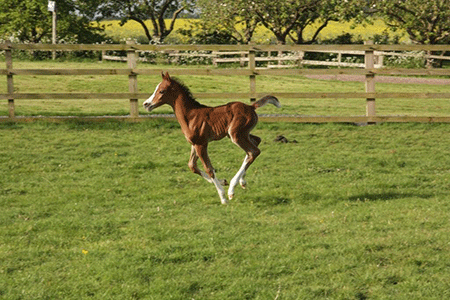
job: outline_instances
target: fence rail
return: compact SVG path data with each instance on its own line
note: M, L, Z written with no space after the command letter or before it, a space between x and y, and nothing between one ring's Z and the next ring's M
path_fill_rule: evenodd
M348 67L365 68L365 63L350 62L345 60L344 55L358 56L364 56L365 51L335 50L312 50L308 51L281 52L283 55L272 56L271 50L267 52L267 56L258 56L255 58L256 62L266 62L268 66L262 68L284 68L297 67L309 65L343 67ZM168 61L178 62L182 58L207 58L211 59L213 66L217 67L219 64L234 63L239 63L241 67L245 67L245 64L249 62L248 51L211 51L208 53L202 53L198 51L188 52L182 52L176 51L173 53L168 53ZM416 52L374 51L375 59L376 63L374 68L383 68L384 57L389 56L412 58L432 59L441 61L450 60L450 56L444 55L446 51L441 51L442 55L437 55L427 54L422 51ZM306 52L310 53L324 53L336 55L332 60L318 60L304 59ZM102 51L101 60L120 61L127 62L127 56L121 56L107 55L106 51ZM145 57L138 57L139 61L147 62L152 60ZM286 61L290 64L281 64ZM145 53L145 51L139 51L139 53ZM271 64L276 61L279 64Z
M248 98L252 101L265 93L256 91L256 77L263 75L271 76L288 75L365 75L366 88L365 92L343 93L274 93L275 96L282 98L361 98L366 99L366 116L348 117L330 117L320 116L316 117L296 116L266 116L261 119L268 120L283 120L293 122L450 122L450 117L377 116L375 112L375 99L390 98L418 98L422 99L439 98L450 99L450 93L375 93L375 75L429 76L450 76L450 69L396 69L376 68L375 61L375 51L450 51L450 45L374 45L370 43L363 45L232 45L139 45L130 42L126 44L72 45L28 44L14 44L8 43L0 44L0 51L5 51L5 69L0 69L0 75L7 77L7 93L0 93L0 100L8 100L9 116L0 120L11 120L16 119L14 103L14 99L130 99L130 111L129 120L146 119L138 114L138 99L148 98L148 93L138 93L137 82L139 75L159 75L162 70L137 68L138 51L224 51L247 52L248 67L244 69L218 69L213 67L204 69L174 69L170 71L172 75L249 76L249 93L198 93L194 95L199 98ZM16 50L52 51L127 51L128 69L19 69L13 68L12 52ZM62 76L83 75L94 75L129 76L129 93L18 93L14 91L14 82L13 77L18 75L27 75L31 76L44 75ZM344 52L355 51L365 55L365 69L262 69L256 68L256 51L281 51Z

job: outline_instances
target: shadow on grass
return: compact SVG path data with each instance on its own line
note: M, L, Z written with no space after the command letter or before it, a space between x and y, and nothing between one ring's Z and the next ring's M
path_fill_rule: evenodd
M288 196L266 195L268 196L256 196L249 199L252 203L260 207L288 206L295 202L302 202L303 204L311 202L319 201L325 197L319 194L309 193L305 193L299 198L295 199ZM387 192L385 193L364 193L348 197L347 200L352 202L365 201L377 201L398 200L402 199L411 198L428 199L436 196L432 194L416 193L403 193Z
M423 194L403 193L387 192L385 193L365 193L357 195L352 196L348 198L348 201L375 201L396 200L408 198L413 198L428 199L433 197L433 195L429 194Z
M259 206L273 206L286 205L290 205L292 201L290 198L281 196L275 196L269 195L271 196L263 197L256 197L250 200L254 203Z
M312 201L316 201L321 199L321 196L319 194L307 193L302 194L302 195L300 199L296 199L288 196L282 195L274 195L260 196L254 197L254 198L250 200L255 204L262 207L263 206L267 207L282 206L286 206L290 205L294 202L300 202L304 203Z

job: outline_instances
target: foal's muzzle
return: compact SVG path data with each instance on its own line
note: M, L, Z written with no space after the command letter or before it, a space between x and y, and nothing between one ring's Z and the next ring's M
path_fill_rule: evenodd
M153 110L155 108L155 104L154 106L150 101L149 103L145 102L143 105L145 109L149 112Z

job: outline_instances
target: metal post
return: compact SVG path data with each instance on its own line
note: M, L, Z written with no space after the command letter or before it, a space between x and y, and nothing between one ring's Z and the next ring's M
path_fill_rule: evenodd
M57 42L57 34L56 30L57 24L56 3L56 1L51 1L49 0L48 3L48 11L52 12L52 44L54 44L54 46ZM52 53L52 59L55 60L56 58L56 50L53 50Z

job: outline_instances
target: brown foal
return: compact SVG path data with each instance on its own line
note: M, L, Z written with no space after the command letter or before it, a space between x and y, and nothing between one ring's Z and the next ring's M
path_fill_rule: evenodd
M222 205L227 203L223 186L217 178L207 152L208 142L216 140L220 140L226 136L230 137L232 141L246 152L246 156L241 167L230 183L228 191L228 198L233 199L234 191L238 181L243 188L247 187L244 178L246 171L260 153L258 146L262 139L249 133L257 125L258 118L255 109L270 103L280 108L279 100L273 96L266 96L250 105L239 102L233 102L217 107L209 107L201 104L194 99L188 88L177 80L163 73L162 79L151 96L143 104L146 110L150 111L164 104L168 104L173 108L175 115L188 142L192 144L189 167L193 172L203 177L209 182L214 184L220 197ZM202 161L205 172L201 171L197 166L198 157Z

